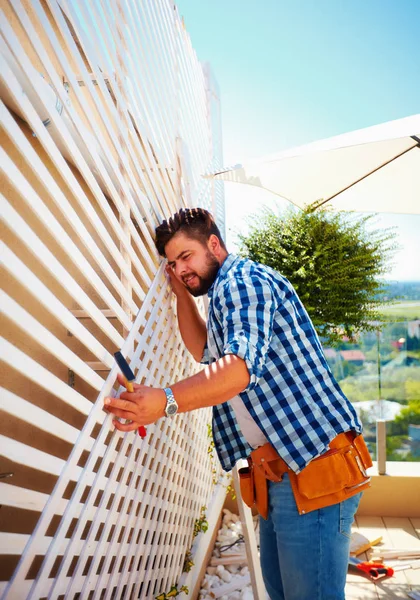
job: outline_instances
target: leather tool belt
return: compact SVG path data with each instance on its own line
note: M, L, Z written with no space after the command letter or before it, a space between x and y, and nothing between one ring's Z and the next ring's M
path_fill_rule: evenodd
M279 483L286 472L289 476L298 511L302 514L340 502L356 494L370 486L370 478L365 470L373 465L371 458L362 435L357 435L353 432L340 433L329 445L329 450L320 456L312 460L298 475L292 471L269 442L253 451L248 459L248 467L239 469L239 475L242 499L251 508L255 507L260 515L266 520L268 516L268 487L267 480Z

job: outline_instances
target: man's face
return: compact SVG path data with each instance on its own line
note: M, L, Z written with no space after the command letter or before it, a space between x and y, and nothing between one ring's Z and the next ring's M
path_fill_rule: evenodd
M204 245L198 241L190 238L180 231L166 244L165 251L169 266L171 267L177 278L181 280L189 292L196 297L206 294L209 289L215 280L218 271L220 266L219 261L207 245Z

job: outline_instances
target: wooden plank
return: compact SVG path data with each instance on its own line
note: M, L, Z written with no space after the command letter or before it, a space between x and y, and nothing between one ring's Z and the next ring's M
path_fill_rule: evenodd
M385 525L393 547L397 549L400 548L411 548L420 552L420 541L414 528L409 518L395 517L384 517ZM420 586L420 571L416 570L406 570L401 573L405 576L407 583L413 586ZM396 577L399 576L400 572L396 573Z
M242 501L238 471L238 467L233 468L233 479L234 487L237 499L239 514L241 520L245 544L248 563L254 597L257 600L265 600L266 596L265 586L263 581L261 568L254 529L251 509Z

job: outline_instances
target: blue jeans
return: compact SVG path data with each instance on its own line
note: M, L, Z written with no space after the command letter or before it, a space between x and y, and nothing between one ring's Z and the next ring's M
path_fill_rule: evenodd
M264 582L271 600L345 600L344 590L348 565L351 527L360 499L360 493L340 503L302 515L298 513L288 475L286 473L280 483L269 482L269 509L268 520L260 519L260 553Z

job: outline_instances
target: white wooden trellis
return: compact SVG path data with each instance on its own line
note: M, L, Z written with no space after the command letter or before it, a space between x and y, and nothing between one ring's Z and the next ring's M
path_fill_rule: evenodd
M148 427L147 439L114 431L102 408L103 397L113 393L117 370L111 354L122 346L139 380L159 387L194 373L197 368L185 350L177 330L171 295L153 244L154 226L185 203L216 209L220 227L224 229L223 195L200 175L221 164L219 103L210 71L201 67L175 6L167 0L30 0L11 0L3 4L0 13L2 147L1 151L3 240L1 248L5 286L0 299L3 321L0 351L4 366L0 407L4 416L0 433L0 475L12 472L14 477L0 480L0 551L2 558L0 596L5 599L77 598L81 599L151 598L187 578L181 573L185 552L191 547L193 526L202 505L221 507L222 483L214 488L207 447L210 410L197 411Z

